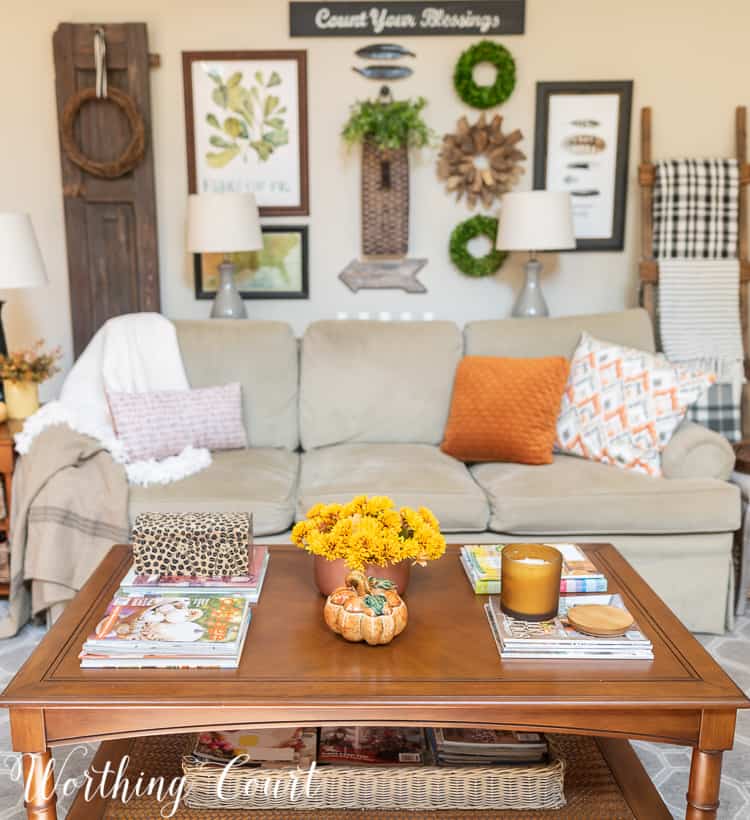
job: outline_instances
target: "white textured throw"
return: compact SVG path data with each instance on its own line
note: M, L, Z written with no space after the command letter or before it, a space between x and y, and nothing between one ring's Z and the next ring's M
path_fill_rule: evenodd
M130 483L144 486L169 483L199 472L212 462L209 450L187 447L178 455L159 461L144 461L127 464L125 451L114 432L106 397L106 390L121 392L148 392L156 390L184 390L189 388L173 324L158 313L140 313L111 318L96 334L74 365L64 383L59 400L47 404L26 421L23 432L15 436L16 450L22 454L27 453L34 438L43 430L55 424L66 424L76 431L99 440L118 462L124 464Z
M744 354L739 305L739 263L737 259L660 259L659 264L659 302L661 335L663 350L669 360L716 372L719 382L743 380L742 365Z

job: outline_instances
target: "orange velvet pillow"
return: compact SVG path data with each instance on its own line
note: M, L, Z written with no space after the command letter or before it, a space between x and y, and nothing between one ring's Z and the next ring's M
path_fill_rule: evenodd
M467 356L459 363L454 384L451 409L441 448L443 452L465 462L499 461L532 464L551 464L558 416L569 373L569 361L563 357L532 358L528 359L481 356Z

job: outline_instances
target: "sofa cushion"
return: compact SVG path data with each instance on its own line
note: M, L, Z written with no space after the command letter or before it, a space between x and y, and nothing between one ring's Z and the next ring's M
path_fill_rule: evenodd
M310 507L317 503L345 502L360 494L390 496L397 506L428 507L437 517L443 531L481 531L486 528L489 510L485 494L477 485L464 465L441 452L437 447L417 444L343 444L307 452L302 455L297 517L302 520Z
M255 536L281 532L289 528L293 521L299 462L299 455L282 448L252 448L212 453L212 465L202 471L172 484L143 487L130 485L129 514L131 524L139 512L253 512Z
M536 357L556 355L571 357L579 341L583 331L610 342L651 352L655 350L652 325L648 313L642 309L634 309L620 312L539 319L509 319L476 321L467 324L465 330L466 355L506 356L511 357Z
M413 443L440 444L449 410L455 369L462 354L462 340L458 326L449 322L396 322L335 320L315 322L308 327L302 342L300 402L300 425L302 446L305 450L344 442Z
M284 447L295 450L299 445L298 424L298 346L291 327L282 321L204 320L175 321L179 345L191 388L207 387L239 381L242 386L244 423L250 447Z
M475 465L472 469L473 476L488 495L491 511L489 529L498 532L544 535L609 534L655 534L723 532L738 529L740 521L740 502L737 488L725 482L713 479L674 479L655 478L570 456L556 455L552 464L539 466L498 463Z

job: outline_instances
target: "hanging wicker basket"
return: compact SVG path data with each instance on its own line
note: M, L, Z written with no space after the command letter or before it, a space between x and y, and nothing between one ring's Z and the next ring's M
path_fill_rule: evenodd
M365 141L363 145L362 164L362 251L365 256L404 257L408 251L409 225L409 160L407 147L396 149L380 149L370 141Z

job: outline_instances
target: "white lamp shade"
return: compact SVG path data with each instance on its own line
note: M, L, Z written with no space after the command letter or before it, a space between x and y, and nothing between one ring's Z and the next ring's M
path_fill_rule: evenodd
M263 247L263 242L258 210L254 194L249 193L206 193L189 195L188 202L187 241L188 251L196 253L226 253L258 250Z
M569 193L543 190L509 193L503 195L496 244L497 249L509 251L528 251L561 250L574 248L576 244L573 227L572 205Z
M13 212L0 212L0 289L32 287L47 284L47 274L29 214Z

